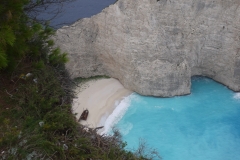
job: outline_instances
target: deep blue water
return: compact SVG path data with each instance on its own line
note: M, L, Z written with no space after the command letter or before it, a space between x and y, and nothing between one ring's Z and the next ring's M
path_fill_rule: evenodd
M117 0L75 0L75 1L68 3L63 3L62 9L60 14L56 17L50 21L50 25L54 27L55 28L59 28L63 26L63 25L67 25L71 24L80 19L90 17L101 12L104 8L108 7L109 5L114 3ZM53 14L50 14L48 13L60 6L52 5L51 7L50 5L47 11L45 11L43 10L42 14L37 18L41 19L45 19L52 18Z
M226 87L210 79L197 77L192 79L192 83L191 94L186 96L181 96L170 98L165 98L147 97L134 94L126 98L119 106L125 105L125 110L127 109L126 105L130 107L128 109L119 122L115 125L123 135L123 139L128 143L127 149L137 148L139 142L139 138L143 139L150 146L157 149L164 160L240 160L240 97L239 93L234 93Z

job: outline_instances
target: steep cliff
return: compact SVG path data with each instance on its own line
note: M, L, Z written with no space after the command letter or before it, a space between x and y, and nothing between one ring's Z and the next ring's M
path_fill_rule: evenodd
M68 70L72 73L72 77L88 77L96 75L107 75L116 78L127 88L144 95L150 95L167 97L177 95L189 94L191 85L191 76L198 75L207 76L226 85L233 90L240 91L240 0L118 0L115 4L110 6L97 15L90 18L82 19L70 26L66 26L58 30L55 39L56 43L63 50L69 53L70 62L67 65Z

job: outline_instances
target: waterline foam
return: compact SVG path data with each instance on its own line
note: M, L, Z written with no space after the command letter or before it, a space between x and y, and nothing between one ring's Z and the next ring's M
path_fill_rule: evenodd
M240 101L240 92L236 93L235 93L233 98L235 99L239 99Z
M204 78L193 78L192 83L191 94L186 96L181 96L169 98L162 98L143 96L135 94L133 99L131 97L130 105L126 113L114 127L118 128L122 135L123 141L127 141L127 150L137 149L139 145L139 139L143 139L147 143L149 147L154 148L158 151L163 160L240 160L240 93L236 93L230 90L226 87L210 79Z
M111 115L109 115L105 122L104 126L104 130L100 133L102 134L106 134L109 133L113 126L119 122L124 115L128 109L130 105L131 99L133 96L133 94L132 94L126 97L119 103L120 102L118 102L114 104L118 107L116 107Z

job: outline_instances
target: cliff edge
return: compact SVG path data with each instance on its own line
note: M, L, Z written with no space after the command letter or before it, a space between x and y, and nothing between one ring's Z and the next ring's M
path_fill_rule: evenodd
M69 53L70 62L67 63L67 68L73 77L88 77L98 75L106 75L116 78L127 88L143 95L149 95L167 97L178 95L190 94L191 77L195 75L200 75L209 77L219 82L224 84L234 91L240 91L240 0L213 0L215 1L204 0L118 0L115 4L108 7L98 14L89 18L82 19L70 26L66 26L58 30L54 39L57 45L64 51Z

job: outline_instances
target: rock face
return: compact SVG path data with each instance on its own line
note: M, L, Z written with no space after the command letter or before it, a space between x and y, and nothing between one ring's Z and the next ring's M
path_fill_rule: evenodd
M67 69L72 73L72 77L88 77L98 75L106 75L116 78L127 88L144 95L148 95L168 97L171 96L189 94L191 85L191 76L198 75L206 76L224 84L234 91L240 91L240 0L118 0L115 4L110 6L97 15L90 18L82 19L70 26L64 27L58 30L55 37L56 44L64 51L69 53L70 62L67 65Z

